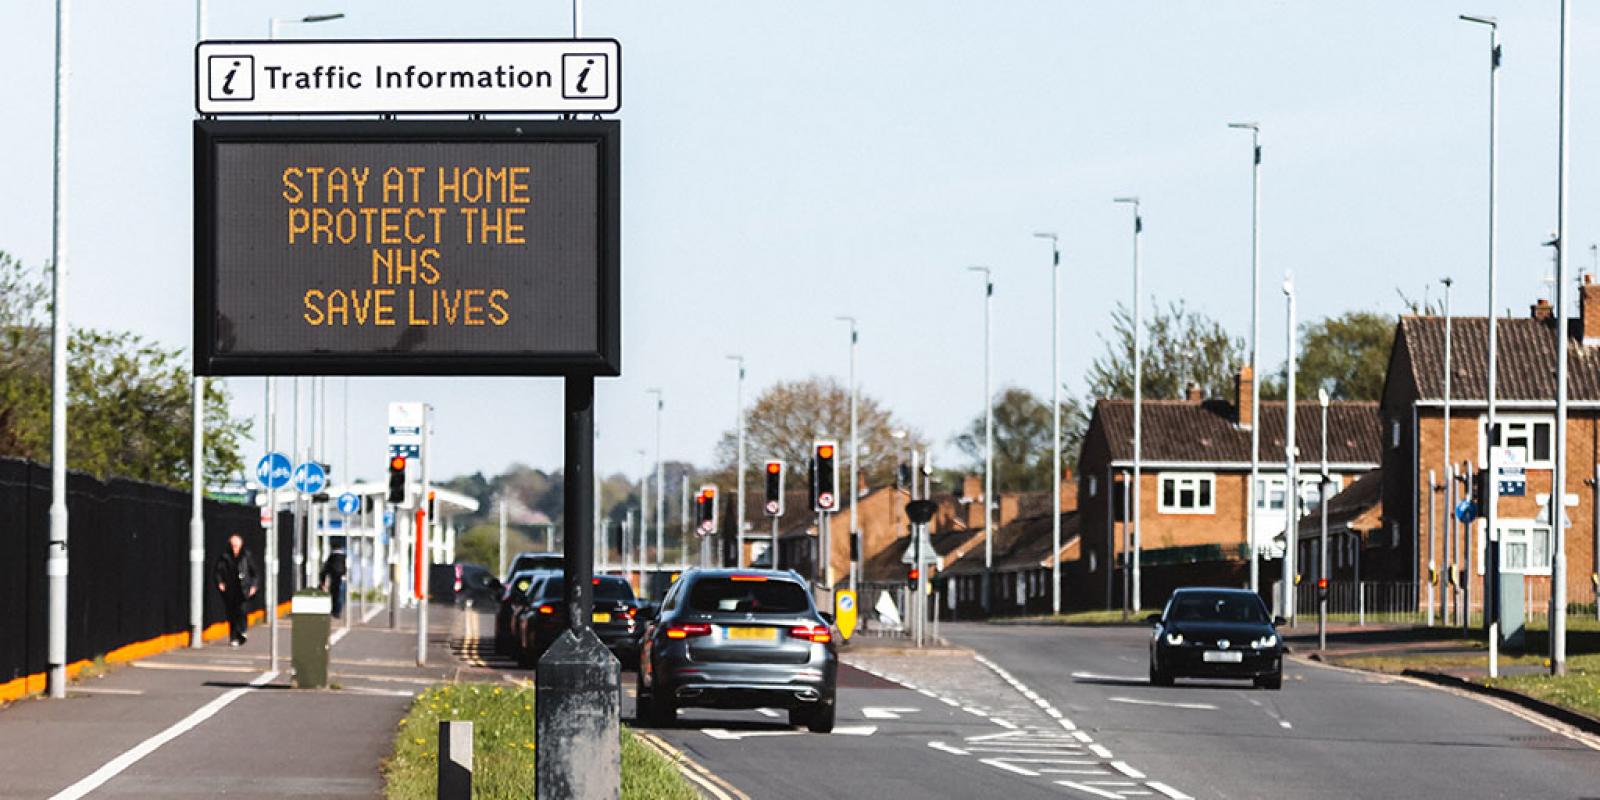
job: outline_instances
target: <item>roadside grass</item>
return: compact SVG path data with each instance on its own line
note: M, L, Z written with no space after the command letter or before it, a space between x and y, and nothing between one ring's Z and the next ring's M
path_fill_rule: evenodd
M438 724L442 719L473 721L473 796L479 800L523 798L533 795L535 771L534 741L536 726L534 689L484 683L438 684L421 693L397 727L392 755L382 764L386 797L392 800L421 800L434 798L437 787ZM622 798L629 800L694 800L698 796L670 762L635 739L631 729L622 728Z
M1057 615L1041 615L995 618L989 620L993 624L1054 624L1096 626L1115 625L1130 625L1145 626L1144 618L1157 610L1143 610L1130 612L1125 618L1121 610L1091 610L1066 613Z
M1567 657L1567 675L1532 674L1509 676L1487 681L1489 685L1522 693L1551 704L1578 711L1600 719L1600 655L1588 654ZM1549 663L1541 658L1538 662L1545 664Z

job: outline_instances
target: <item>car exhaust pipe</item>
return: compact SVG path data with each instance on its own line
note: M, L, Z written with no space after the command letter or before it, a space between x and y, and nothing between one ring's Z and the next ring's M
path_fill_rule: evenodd
M819 693L813 689L806 689L795 692L796 699L805 702L815 702L820 699Z

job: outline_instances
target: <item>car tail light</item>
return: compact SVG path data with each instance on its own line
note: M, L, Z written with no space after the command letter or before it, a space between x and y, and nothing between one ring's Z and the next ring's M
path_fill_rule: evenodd
M729 579L736 582L764 582L768 581L767 576L755 575L733 575Z
M629 607L624 612L627 617L631 619L637 617L638 609L634 607Z
M460 593L462 589L463 579L463 567L459 564L454 567L454 577L453 592Z
M790 637L802 639L816 643L826 643L831 642L831 630L825 626L818 626L804 625L792 627L789 631Z
M538 606L537 613L541 615L553 615L555 611L554 607L548 604Z
M693 637L708 636L711 632L711 625L704 623L675 623L668 626L665 633L668 639L685 639Z

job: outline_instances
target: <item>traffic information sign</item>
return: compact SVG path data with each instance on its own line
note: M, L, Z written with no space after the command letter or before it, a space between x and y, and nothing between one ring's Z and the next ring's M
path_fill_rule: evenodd
M196 121L196 373L201 374L416 374L615 375L620 373L619 126L614 121L238 122Z
M197 45L195 67L196 111L202 115L259 114L542 113L613 113L620 109L620 43L610 39L574 40L497 39L493 40L427 40L205 41Z

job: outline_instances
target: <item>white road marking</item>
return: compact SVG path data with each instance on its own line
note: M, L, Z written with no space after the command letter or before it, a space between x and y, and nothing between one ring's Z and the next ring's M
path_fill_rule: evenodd
M1114 758L1112 754L1105 746L1098 744L1089 744L1088 749L1102 759L1109 759Z
M1075 724L1068 718L1058 716L1057 720L1061 727L1067 730L1077 732ZM1054 708L1049 710L1054 711Z
M1026 747L1009 747L991 746L981 747L975 746L968 749L973 752L1009 753L1019 755L1082 756L1082 752L1059 750L1027 749ZM1073 762L1074 763L1096 763L1092 761Z
M1145 785L1151 789L1164 795L1172 800L1194 800L1189 796L1161 782L1153 781L1148 781Z
M1217 710L1217 706L1204 703L1183 703L1159 701L1122 697L1108 697L1109 702L1140 705L1199 710Z
M1015 730L997 733L966 737L966 742L981 742L1013 738L1027 735L1022 731L1016 731Z
M715 739L724 740L739 740L747 738L790 736L804 735L802 730L767 730L734 732L721 728L702 728L701 732Z
M217 713L243 695L269 682L277 676L278 672L274 670L262 673L246 686L230 689L159 733L147 739L108 762L94 772L53 796L51 800L76 800L85 796L171 740L194 728Z
M929 747L949 753L962 756L969 755L969 751L951 746L939 741L929 742Z
M1292 729L1292 724L1285 720L1279 720L1279 725L1286 729Z
M1102 776L1108 774L1104 770L1096 769L1070 769L1048 768L1042 768L1038 771L1044 774L1061 774Z
M68 694L81 694L130 695L144 695L144 690L74 686L68 686Z
M1095 680L1119 682L1138 684L1144 684L1148 683L1147 677L1141 676L1122 676L1110 675L1088 672L1072 672L1071 677L1084 680Z
M766 717L773 718L778 718L781 714L777 711L770 708L756 708L756 712Z
M865 718L872 719L899 719L903 715L917 712L920 709L901 707L873 707L869 706L862 709L862 713Z
M143 669L172 670L213 672L258 673L259 669L254 667L236 666L210 665L195 663L183 663L144 661L133 661L130 666Z
M410 698L415 696L415 693L402 690L394 690L382 689L354 686L347 686L342 690L357 694L391 697L403 697Z
M1028 777L1037 777L1039 773L1031 770L1011 765L1006 760L990 758L992 759L981 759L981 762L1010 772Z
M1110 761L1110 766L1130 778L1137 779L1142 779L1146 777L1145 774L1129 765L1124 761Z
M876 732L878 726L866 725L859 726L840 726L835 728L832 732L833 735L859 736L870 736Z
M1058 785L1069 787L1085 793L1099 797L1110 798L1114 800L1120 800L1120 795L1090 786L1075 782L1062 780L1054 782Z
M992 722L1003 727L1014 730L1019 728L1015 724L1007 720L997 717L991 717Z

